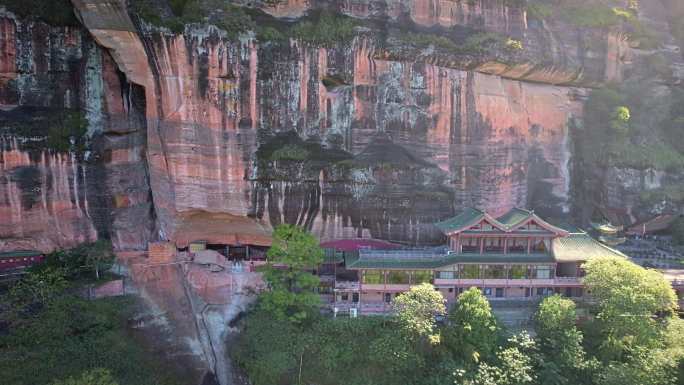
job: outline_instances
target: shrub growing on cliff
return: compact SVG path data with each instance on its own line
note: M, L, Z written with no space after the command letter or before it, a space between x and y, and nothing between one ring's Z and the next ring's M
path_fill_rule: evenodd
M4 5L10 11L22 18L37 19L53 26L74 26L79 24L74 12L73 7L69 0L0 0L0 6Z
M354 36L354 30L356 23L352 18L336 13L322 12L318 18L313 17L311 21L306 21L300 22L292 28L291 35L295 38L315 45L326 46L331 46L339 42L345 42L351 40Z
M110 267L114 257L111 243L106 240L99 240L95 242L82 244L70 249L60 250L56 250L48 254L44 262L34 266L30 270L33 272L41 272L48 269L58 269L63 271L67 279L81 279L87 276L93 276L99 280L102 271Z
M98 368L86 371L78 377L71 377L63 381L56 381L51 385L118 385L118 383L112 376L109 370L101 368Z

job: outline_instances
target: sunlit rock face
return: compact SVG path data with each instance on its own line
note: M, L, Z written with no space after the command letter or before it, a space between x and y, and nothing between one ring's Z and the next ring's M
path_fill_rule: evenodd
M172 234L181 212L199 209L248 216L269 226L285 222L302 224L323 238L371 236L413 243L441 241L431 224L467 204L502 212L516 205L535 207L559 214L566 209L568 186L567 122L582 112L574 89L532 84L426 64L378 59L372 41L360 37L347 46L327 49L307 46L296 42L259 46L251 41L229 41L213 28L194 28L179 36L149 32L143 36L155 62L159 120L157 132L149 133L150 152L160 154L149 162L152 187L162 234ZM383 153L402 154L398 159L384 159ZM325 86L326 79L338 79L337 84ZM294 133L283 138L276 133ZM272 150L259 152L266 145Z
M236 1L247 6L255 6L275 17L289 19L305 16L309 12L322 9L342 13L360 20L380 20L390 32L388 36L390 41L397 37L397 29L440 35L460 44L465 42L472 34L481 33L497 34L520 42L522 50L508 50L504 48L487 54L469 53L438 52L427 46L410 49L395 41L387 45L378 55L400 61L421 61L457 69L464 69L502 76L507 78L552 84L594 86L608 82L621 81L624 69L631 61L631 52L626 35L617 28L609 29L580 28L558 19L538 20L529 16L524 8L505 0L454 1L450 0L341 0L324 2L289 0L272 5L267 2Z
M44 24L17 20L10 13L0 16L0 157L0 250L35 249L46 251L110 237L118 248L144 248L151 231L150 213L151 208L145 170L145 126L139 124L135 111L146 106L133 105L139 98L134 97L107 53L98 47L84 30L78 28L50 27ZM76 136L68 136L72 128Z

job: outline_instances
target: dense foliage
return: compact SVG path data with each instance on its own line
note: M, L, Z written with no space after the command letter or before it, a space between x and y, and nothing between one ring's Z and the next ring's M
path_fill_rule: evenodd
M244 320L244 331L233 351L233 356L246 371L255 385L300 384L390 385L399 384L520 385L524 384L611 385L627 384L656 385L674 384L684 379L683 322L674 316L674 292L659 273L644 269L622 259L604 259L588 263L586 281L595 301L587 309L590 315L579 325L575 302L557 295L546 298L540 305L535 316L537 337L533 338L526 334L512 334L499 326L487 300L478 289L472 288L461 294L458 303L449 311L446 322L436 322L444 312L444 299L429 284L418 286L394 299L394 315L385 317L333 318L317 315L296 322L276 315L259 305Z
M153 358L129 332L127 322L137 308L133 298L125 297L88 301L76 295L83 284L99 280L108 275L100 273L109 267L113 259L111 245L105 241L98 241L66 250L58 250L47 255L45 262L30 269L28 274L8 287L0 297L0 357L0 370L3 374L3 384L20 384L53 383L57 385L105 385L130 384L175 384L180 383L168 369L162 370L163 366Z
M33 18L44 22L54 26L71 26L78 25L78 21L76 17L72 6L70 0L0 0L0 6L6 6L8 10L23 18Z
M79 275L69 275L70 267L53 259L51 264L29 273L0 296L0 370L3 385L40 384L69 385L142 385L157 384L180 385L184 382L176 376L175 371L152 356L131 333L127 325L129 319L136 310L134 298L122 297L90 301L73 294L79 291L79 282L73 279Z
M44 262L31 268L32 272L43 272L47 270L58 270L62 271L65 277L70 280L78 280L99 279L102 271L109 269L114 259L111 243L105 240L100 240L90 243L85 243L70 249L56 250L51 253L47 254Z
M258 41L281 42L291 37L318 46L329 46L339 42L350 41L354 36L354 28L358 23L351 18L334 12L319 12L315 11L292 24L276 20L267 16L263 12L242 7L223 0L170 0L168 9L164 8L161 3L150 0L132 0L130 4L135 13L148 22L158 26L166 27L176 33L182 33L185 24L204 22L215 25L228 33L229 37L234 38L243 33L256 32ZM275 4L281 0L271 0L266 3ZM165 9L169 13L167 17L162 16ZM257 16L263 19L259 23L255 22Z
M671 225L669 230L673 238L673 242L678 245L684 245L684 216L681 216L675 220Z
M323 261L323 252L314 236L293 225L284 224L277 227L273 234L273 243L267 254L268 258L268 264L264 272L264 278L270 289L261 296L260 306L280 319L286 319L292 322L301 323L312 317L317 310L320 298L313 290L319 286L319 278L311 272Z

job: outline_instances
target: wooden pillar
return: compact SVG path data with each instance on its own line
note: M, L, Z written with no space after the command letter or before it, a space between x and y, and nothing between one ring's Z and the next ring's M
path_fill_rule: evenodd
M246 245L246 260L250 260L249 245Z
M481 237L477 239L479 239L480 253L481 254L485 253L484 252L484 243L485 238L483 237Z
M508 238L506 237L504 238L503 249L503 253L506 254L507 254L507 250Z
M357 304L358 310L359 314L360 313L362 305L362 298L363 278L363 274L361 270L357 270L357 275L359 279L359 289L358 294L359 300ZM353 295L352 297L352 307L353 305Z
M527 240L527 254L530 254L531 252L531 238L528 237Z

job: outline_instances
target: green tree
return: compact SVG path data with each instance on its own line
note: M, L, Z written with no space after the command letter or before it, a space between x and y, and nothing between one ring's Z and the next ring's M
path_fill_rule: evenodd
M445 300L439 291L436 291L432 285L428 283L424 283L413 287L407 292L402 294L395 298L392 305L400 325L409 335L429 338L433 343L439 341L439 335L435 334L436 328L436 317L446 314L446 309Z
M629 123L631 116L629 108L625 106L619 106L615 107L610 124L611 128L618 134L623 135L627 134L629 130Z
M684 245L684 216L680 216L672 223L669 230L673 238L673 242L679 245Z
M566 299L557 294L546 298L540 304L535 316L538 335L543 338L553 339L561 332L575 327L576 317L576 305L572 300Z
M589 261L583 266L586 271L584 282L597 304L597 326L602 336L600 349L604 360L618 359L629 350L638 347L651 347L656 344L661 330L657 316L671 315L677 307L676 296L669 282L657 271L643 268L625 259L619 258L603 258Z
M238 342L233 350L233 357L246 371L249 375L251 382L256 385L272 385L282 383L281 379L288 378L287 384L297 383L292 376L299 363L299 354L302 350L303 331L287 319L273 318L272 313L259 309L249 315L244 327L240 334Z
M29 305L38 304L42 306L46 305L62 294L69 285L65 277L64 271L61 269L49 268L39 272L30 272L24 276L21 280L11 287L9 292L10 296L13 300L15 308L19 309Z
M323 252L316 238L299 227L287 224L278 226L275 230L273 244L267 253L268 261L264 274L264 278L269 286L270 290L261 296L261 306L269 311L279 318L297 322L302 322L316 312L321 298L313 291L320 283L319 278L311 272L323 261Z
M511 337L508 341L509 346L496 353L496 358L493 363L484 362L480 364L474 377L471 381L465 381L469 385L523 385L532 384L536 379L531 354L535 349L535 342L525 333Z
M631 353L625 362L611 362L603 368L597 377L596 382L599 385L673 385L678 384L677 372L681 363L681 354L673 354L673 351L665 349L650 349L636 348Z
M114 258L114 254L112 248L111 243L105 240L98 240L84 249L85 260L86 266L94 271L96 279L100 280L100 273L102 270L110 268Z
M109 370L101 368L96 368L85 372L79 377L71 377L63 381L56 381L51 385L118 385L118 383L112 376Z
M477 288L473 287L463 292L458 298L458 303L448 315L449 324L444 331L444 338L445 344L454 356L455 361L466 365L476 363L493 354L497 345L498 333L498 327L495 317L492 313L490 305L486 298Z
M559 295L554 295L544 299L540 305L535 315L536 329L541 352L544 354L545 360L540 363L539 376L543 384L580 384L590 382L591 378L590 370L598 365L593 361L587 360L583 345L583 336L576 326L576 307L574 302Z

